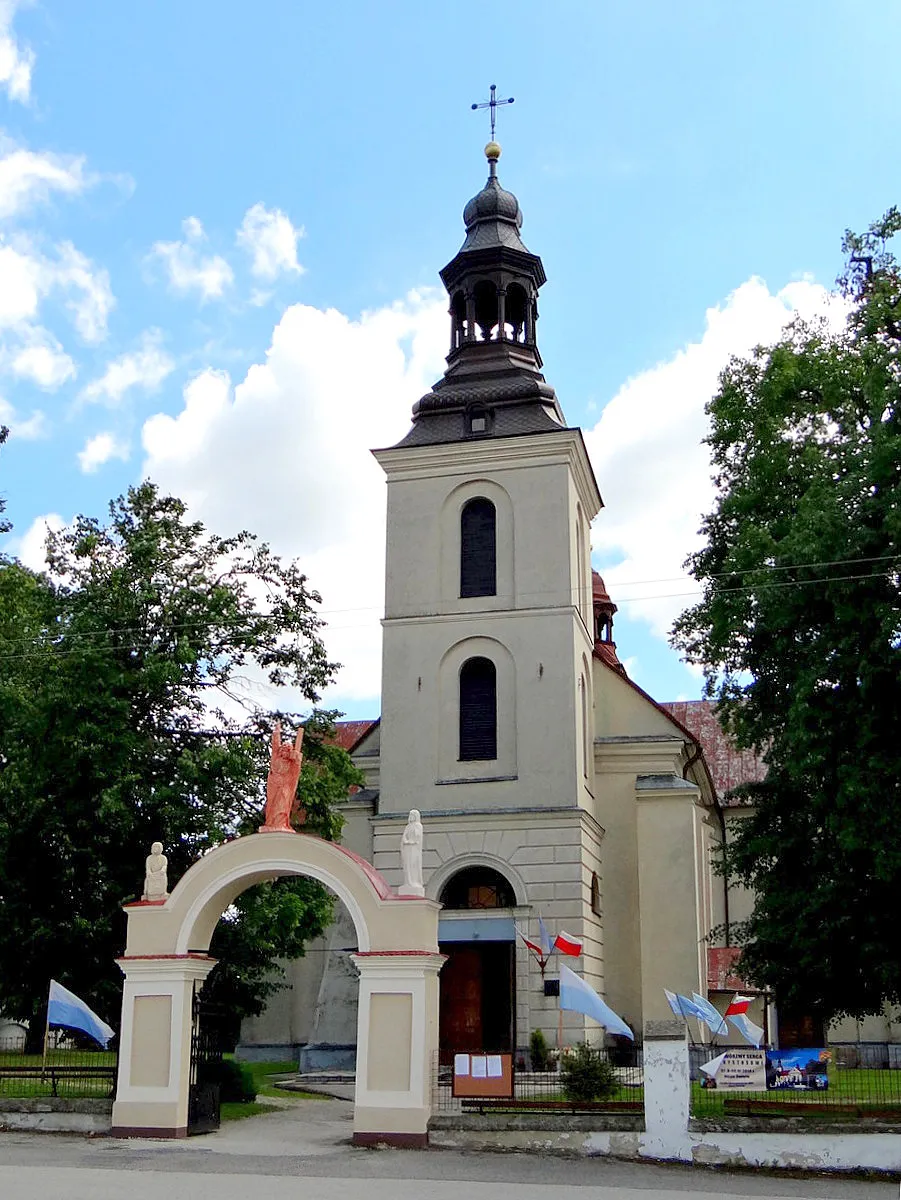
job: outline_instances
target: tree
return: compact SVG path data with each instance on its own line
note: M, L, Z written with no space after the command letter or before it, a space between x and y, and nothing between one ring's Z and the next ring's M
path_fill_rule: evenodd
M718 699L721 719L740 745L761 752L769 769L764 782L742 789L754 805L725 854L724 870L755 892L753 913L741 932L741 971L751 982L771 988L784 1006L828 1019L845 1014L859 1017L901 1000L901 946L896 925L901 881L901 559L901 276L889 242L901 228L901 214L893 208L864 235L846 234L847 269L838 282L847 317L835 325L796 321L777 344L730 363L708 408L717 500L701 526L707 542L687 563L703 587L703 599L676 622L673 640L690 661L705 666L707 694Z
M206 849L260 824L272 717L296 724L299 714L261 714L245 720L238 692L256 679L297 689L312 706L334 673L320 637L319 599L295 564L282 561L247 532L221 539L186 519L185 505L146 482L111 504L108 524L84 516L48 539L48 574L39 575L8 559L0 561L0 931L0 1009L12 1017L35 1020L52 974L110 1018L116 1016L122 980L113 961L125 941L121 903L138 897L149 844L161 839L169 858L170 879L176 880ZM237 1014L257 1011L276 982L267 974L276 956L294 957L331 919L330 895L310 880L283 880L247 892L227 914L212 948L224 958L211 985ZM346 754L328 741L335 714L313 711L307 720L301 788L309 828L330 839L340 833L341 819L334 807L360 779Z

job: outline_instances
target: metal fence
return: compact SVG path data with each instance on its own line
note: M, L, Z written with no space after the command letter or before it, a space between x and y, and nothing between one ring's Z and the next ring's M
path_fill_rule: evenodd
M901 1069L885 1051L885 1047L874 1044L861 1054L865 1044L851 1046L831 1045L814 1066L813 1062L779 1070L779 1051L773 1051L767 1062L764 1081L756 1088L723 1088L708 1080L700 1070L700 1064L723 1050L708 1046L691 1046L691 1113L694 1117L713 1119L733 1116L778 1117L802 1117L825 1120L861 1119L901 1122Z
M24 1037L0 1039L0 1096L19 1098L37 1097L108 1098L114 1095L117 1069L117 1050L82 1049L65 1036L51 1038L46 1056L41 1052L27 1053Z
M593 1112L644 1114L644 1080L642 1046L635 1046L625 1054L619 1049L600 1049L599 1054L610 1068L608 1094L590 1099L576 1096L567 1080L565 1053L562 1069L536 1071L520 1069L513 1072L513 1098L480 1097L462 1098L453 1096L453 1066L440 1064L437 1055L433 1061L432 1082L432 1100L434 1112L444 1114L501 1112L506 1113L534 1112L567 1114Z

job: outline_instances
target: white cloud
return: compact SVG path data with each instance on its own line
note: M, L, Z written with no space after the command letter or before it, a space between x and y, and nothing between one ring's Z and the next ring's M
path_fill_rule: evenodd
M64 243L59 246L59 259L52 281L59 286L75 291L76 295L67 301L67 306L72 313L75 327L84 341L88 343L96 343L106 338L108 315L116 303L111 290L108 270L101 268L95 268L91 261L70 243Z
M83 158L49 153L37 153L11 144L0 137L0 219L7 219L23 212L37 202L46 202L54 191L72 195L85 189L93 180L85 172Z
M253 366L233 390L227 373L207 369L185 387L183 409L175 418L159 413L143 425L144 474L187 501L193 513L223 535L247 527L267 540L279 554L298 557L313 586L322 593L329 655L344 664L336 690L343 695L376 700L380 685L380 617L383 609L385 491L383 474L368 451L393 442L408 430L411 404L441 375L446 347L446 299L430 292L352 320L338 311L295 305L286 310L275 329L265 362Z
M10 429L11 438L26 440L36 440L46 435L47 431L46 417L41 410L34 410L29 418L21 418L15 408L0 396L0 424L5 425Z
M95 473L102 465L114 458L125 461L129 458L129 448L128 444L116 438L112 433L102 432L88 439L83 449L77 455L81 471L87 474Z
M260 202L247 209L236 240L252 257L251 271L254 275L265 280L274 280L281 271L302 273L303 268L297 259L297 242L304 234L303 228L294 226L286 214L278 209L269 210Z
M16 9L19 5L18 0L0 0L0 88L4 88L11 99L26 103L30 96L31 75L34 62L33 52L27 47L21 47L11 29L12 22Z
M197 246L206 236L199 218L190 216L181 223L186 241L158 242L152 247L151 256L160 260L165 266L169 284L176 291L184 293L198 291L202 301L221 297L234 278L232 268L224 258L218 255L203 256Z
M49 257L28 237L19 237L13 242L0 242L0 328L16 327L34 320L38 315L41 302L49 293L60 292L66 297L65 303L72 315L73 324L84 341L95 344L106 336L108 316L115 302L111 291L108 272L96 266L70 243L63 243L56 247L56 258Z
M161 346L162 336L158 330L150 330L143 334L140 348L133 352L126 353L108 364L102 376L88 384L79 395L81 399L105 403L110 406L118 405L127 391L136 387L147 393L155 391L175 367L174 362Z
M36 517L22 537L9 540L6 548L9 554L16 556L25 566L35 571L43 571L46 567L45 545L49 531L57 532L65 527L66 523L60 515L52 512Z
M791 283L773 295L761 279L753 277L736 289L720 306L707 311L704 335L668 360L627 381L605 408L593 429L586 431L586 441L606 506L592 529L595 557L613 599L633 617L645 620L655 635L665 639L676 616L695 599L696 583L682 571L685 559L700 543L698 532L701 516L711 509L714 495L708 448L701 444L709 426L704 408L717 389L719 375L733 355L747 355L756 345L773 343L794 315L809 317L819 313L841 322L846 310L823 287L808 280Z
M48 331L34 328L25 344L14 350L10 356L10 368L13 374L22 379L29 380L45 390L53 391L77 374L76 364L59 343Z

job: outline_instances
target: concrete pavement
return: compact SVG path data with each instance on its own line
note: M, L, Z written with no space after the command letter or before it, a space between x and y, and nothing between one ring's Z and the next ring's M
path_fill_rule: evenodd
M479 1154L438 1151L357 1150L350 1146L351 1106L343 1101L293 1101L288 1109L225 1125L219 1132L178 1143L0 1132L0 1199L5 1200L211 1200L300 1200L422 1200L425 1193L429 1200L560 1200L561 1188L578 1189L579 1200L684 1200L705 1196L723 1196L733 1200L890 1200L899 1200L897 1182L861 1182L844 1179L803 1179L618 1162L602 1159L569 1159L523 1154Z

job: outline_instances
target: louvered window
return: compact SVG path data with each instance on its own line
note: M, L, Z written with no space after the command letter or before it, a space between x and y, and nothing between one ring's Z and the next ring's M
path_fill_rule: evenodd
M460 761L491 760L497 759L497 727L496 672L494 664L490 659L480 657L467 660L460 671Z
M463 507L461 515L461 557L460 594L462 598L496 595L496 512L494 504L486 498L480 497L468 501Z

